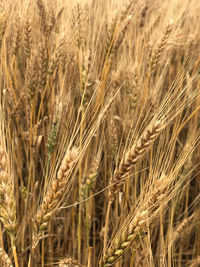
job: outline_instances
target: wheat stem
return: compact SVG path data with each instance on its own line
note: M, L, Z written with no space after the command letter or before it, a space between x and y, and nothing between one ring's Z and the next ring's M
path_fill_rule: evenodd
M19 267L18 258L17 254L16 247L13 243L13 240L12 243L12 249L14 258L15 266L15 267Z
M104 239L104 245L103 250L104 254L105 254L107 243L108 236L109 224L110 211L111 209L112 201L109 201L108 204L106 213L105 226L104 232L105 230Z

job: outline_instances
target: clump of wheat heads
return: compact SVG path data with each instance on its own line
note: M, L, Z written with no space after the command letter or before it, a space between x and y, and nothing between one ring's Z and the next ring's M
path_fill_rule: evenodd
M169 173L170 174L163 173L164 169L160 166L161 173L157 170L160 176L156 178L157 174L155 173L155 177L153 177L153 181L150 186L145 189L141 195L141 197L136 209L132 211L125 221L120 229L117 234L115 234L110 243L104 254L103 261L104 266L110 266L113 264L129 249L130 245L135 245L143 239L146 229L147 225L151 225L158 213L160 209L166 207L170 199L172 199L177 192L182 186L183 182L188 178L188 173L183 177L176 184L176 178L184 164L194 150L196 141L198 144L198 140L194 141L193 145L186 144L178 159L175 162ZM150 175L154 176L154 174ZM173 184L175 182L175 186Z
M109 220L109 215L111 207L112 202L115 196L120 190L125 182L123 178L135 165L144 155L158 136L160 132L164 127L164 123L161 122L163 121L156 120L158 121L152 123L144 132L142 136L138 139L134 146L126 153L124 157L121 161L118 169L116 169L113 176L110 180L109 197L109 202L106 217L105 227L104 246L104 252L106 247L107 241L107 235Z
M11 245L9 229L13 230L20 267L27 267L30 253L32 258L30 266L72 265L97 266L102 253L102 236L107 230L108 242L105 234L105 255L111 261L107 248L115 248L119 256L121 252L120 235L123 240L123 254L133 244L136 256L130 251L118 261L117 266L165 266L172 265L183 266L194 263L199 255L199 231L194 226L197 218L192 215L198 213L199 185L199 169L193 170L199 162L200 149L197 148L191 158L191 172L186 182L169 201L168 210L159 209L155 201L161 204L168 198L168 182L176 159L180 157L180 151L187 144L192 133L199 135L199 56L200 49L198 4L196 0L170 1L153 0L81 1L22 0L18 1L0 0L0 110L0 124L4 121L6 126L2 132L2 144L7 163L7 170L1 173L0 193L2 206L0 236L0 246L8 255L15 265ZM81 155L77 165L75 161L61 180L58 174L68 144L76 144ZM124 233L132 222L134 237L130 244ZM145 261L137 262L138 250L134 244L141 239L140 254L145 256ZM172 190L185 174L182 169L172 186ZM96 152L102 150L100 160L93 169ZM166 175L163 184L167 189L162 188L159 182L162 173ZM16 229L10 226L16 217L17 224ZM145 236L146 226L150 226L147 237ZM69 260L71 258L78 259L79 264ZM105 218L110 210L109 223ZM133 215L126 220L128 211ZM68 255L64 262L59 260ZM15 204L11 210L12 198ZM55 216L58 210L60 216Z

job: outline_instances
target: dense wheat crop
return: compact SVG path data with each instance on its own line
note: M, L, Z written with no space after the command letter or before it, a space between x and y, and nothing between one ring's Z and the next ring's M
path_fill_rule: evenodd
M200 266L200 143L200 2L196 0L90 0L86 1L54 0L1 0L0 5L0 266L30 267L45 266L72 267L78 266L97 267L115 266L120 267L163 267Z

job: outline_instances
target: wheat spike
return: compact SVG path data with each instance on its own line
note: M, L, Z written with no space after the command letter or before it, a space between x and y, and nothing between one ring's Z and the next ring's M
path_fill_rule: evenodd
M163 51L166 44L169 38L170 34L172 30L173 22L173 20L171 20L167 26L160 41L155 48L153 52L150 60L149 73L152 73L154 71L159 60L162 52Z
M69 180L69 176L76 159L77 159L77 152L78 152L76 148L72 148L74 149L67 151L60 167L57 176L57 178L53 179L51 185L47 191L46 195L45 195L42 203L38 210L34 221L34 224L33 249L37 244L42 235L42 233L47 227L50 219L55 212L59 204L66 189L66 186Z
M143 238L145 232L144 229L149 221L153 214L155 214L161 204L163 200L166 195L165 193L167 188L167 184L166 181L167 177L163 174L160 179L155 181L152 186L152 190L150 196L143 202L145 203L143 207L137 211L135 215L132 220L128 223L119 236L115 238L109 247L106 251L103 259L105 267L111 265L116 262L119 258L130 246L134 241L135 245L139 239Z
M13 267L13 265L7 253L1 248L0 249L0 255L1 263L3 264L2 267Z
M122 160L120 164L118 169L115 170L114 175L110 180L110 185L113 185L110 187L109 194L109 199L112 201L117 192L119 192L119 191L124 183L124 181L121 181L122 177L128 173L133 167L144 155L158 136L159 135L161 130L163 129L164 125L161 121L157 121L153 123L145 130L145 131L143 135L139 138L135 145L127 152L125 156Z
M26 57L29 58L31 57L31 25L29 21L27 19L25 24L24 31L24 46Z
M172 234L172 237L170 241L170 246L183 235L185 229L189 226L190 226L194 218L194 214L193 214L189 217L187 217L177 226Z
M61 260L60 259L59 266L60 267L81 267L82 265L78 263L78 261L74 259L71 258L71 257L67 257L65 258Z
M193 260L193 262L188 266L191 267L198 267L200 263L200 256L197 257L197 258Z
M16 232L16 211L14 195L14 191L13 178L9 171L7 163L8 159L7 153L2 145L0 145L0 169L1 167L0 176L0 196L1 194L0 202L0 218L5 228L11 237L15 236Z

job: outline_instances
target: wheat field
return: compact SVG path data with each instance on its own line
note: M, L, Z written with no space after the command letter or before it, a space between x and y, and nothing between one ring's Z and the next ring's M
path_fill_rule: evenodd
M48 266L69 267L183 267L200 267L200 62L200 0L90 0L86 1L54 0L0 0L0 176L0 267L44 267Z

